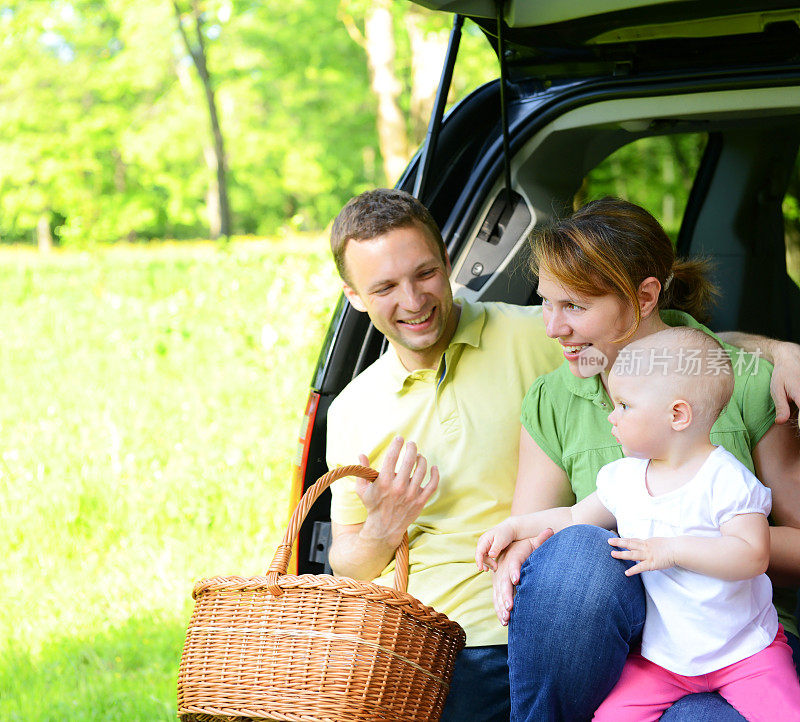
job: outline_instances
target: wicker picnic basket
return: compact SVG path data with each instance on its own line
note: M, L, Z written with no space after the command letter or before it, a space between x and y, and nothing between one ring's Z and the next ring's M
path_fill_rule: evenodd
M465 634L460 626L408 594L408 536L396 551L395 588L327 575L286 575L293 542L312 504L335 479L351 475L374 480L378 472L363 466L347 466L326 473L306 492L295 510L266 575L252 578L220 577L202 580L194 586L195 607L187 633L178 676L178 715L185 722L246 722L263 719L296 722L405 722L438 720L448 691L455 658L465 644Z

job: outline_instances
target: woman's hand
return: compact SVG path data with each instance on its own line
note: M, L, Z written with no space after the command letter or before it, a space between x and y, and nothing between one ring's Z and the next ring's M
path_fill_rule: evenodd
M540 546L554 534L553 529L546 529L535 538L527 539L512 543L499 557L496 563L496 569L493 574L493 600L496 614L502 626L507 626L512 608L515 586L519 583L521 566L532 552Z
M481 535L476 546L475 559L478 569L482 571L497 571L497 566L496 558L517 538L511 520L506 520Z

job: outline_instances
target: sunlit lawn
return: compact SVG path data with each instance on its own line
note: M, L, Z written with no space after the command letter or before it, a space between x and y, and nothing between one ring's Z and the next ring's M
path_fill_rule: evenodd
M215 574L257 574L266 567L285 523L291 463L309 380L338 289L323 238L302 237L275 241L239 241L221 249L211 243L120 247L88 253L60 252L43 258L33 251L0 250L0 448L0 594L0 720L175 720L175 687L180 649L192 602L190 594L194 579Z

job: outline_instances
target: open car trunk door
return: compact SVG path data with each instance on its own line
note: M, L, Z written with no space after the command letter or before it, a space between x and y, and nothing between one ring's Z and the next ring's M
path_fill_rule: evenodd
M748 65L796 60L800 52L800 9L799 0L763 0L756 2L705 0L663 0L659 2L643 2L635 0L506 0L502 7L505 55L510 80L526 77L545 79L574 78L596 75L667 70L689 67ZM428 8L461 14L479 24L497 51L497 10L494 0L414 0Z

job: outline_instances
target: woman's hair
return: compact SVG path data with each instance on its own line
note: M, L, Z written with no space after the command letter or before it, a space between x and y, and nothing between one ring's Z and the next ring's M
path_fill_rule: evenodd
M635 309L635 322L620 340L630 337L642 322L637 289L647 277L656 277L662 286L657 308L671 308L687 312L701 322L708 322L710 307L719 293L707 276L710 265L706 259L676 259L671 241L657 220L642 207L617 198L607 197L584 205L572 215L532 234L532 270L537 276L543 267L562 285L582 295L597 296L612 293Z

